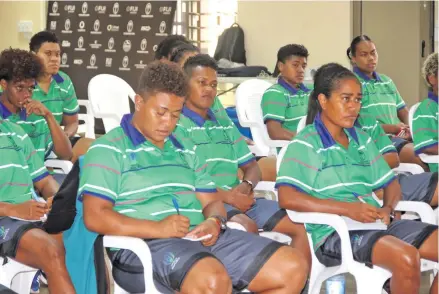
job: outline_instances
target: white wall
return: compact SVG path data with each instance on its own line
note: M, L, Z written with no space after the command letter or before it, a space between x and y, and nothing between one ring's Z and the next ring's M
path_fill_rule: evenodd
M346 51L351 41L352 10L350 1L286 1L282 2L276 1L238 1L238 22L244 30L248 65L265 65L271 72L275 64L278 49L282 46L291 43L297 43L305 45L310 53L308 62L311 67L316 67L329 62L337 62L349 67Z
M17 48L28 49L29 40L24 37L23 33L18 33L17 23L21 20L33 22L33 34L45 28L46 24L46 9L47 1L0 1L0 50L2 50L10 47Z

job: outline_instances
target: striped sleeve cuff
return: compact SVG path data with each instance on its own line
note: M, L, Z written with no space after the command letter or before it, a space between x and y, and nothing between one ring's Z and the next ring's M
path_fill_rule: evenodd
M405 103L401 103L397 105L397 109L398 111L406 107L406 104Z
M39 175L32 179L33 183L36 183L48 176L50 175L48 171L43 172L45 173Z
M82 202L83 201L83 197L85 194L88 195L103 199L108 201L112 203L113 204L115 204L115 200L112 198L106 195L99 193L86 190L84 190L80 195L78 199L78 200Z
M438 144L438 142L431 142L432 139L425 142L423 142L427 145L420 145L423 143L421 143L416 146L415 147L415 154L417 155L422 154L424 150L434 146L437 146ZM431 143L426 143L429 142Z
M195 192L202 193L216 193L217 191L217 189L215 188L197 188L196 187Z

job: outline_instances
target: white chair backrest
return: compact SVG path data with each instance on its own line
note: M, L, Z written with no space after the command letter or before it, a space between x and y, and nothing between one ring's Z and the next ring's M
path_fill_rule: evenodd
M306 122L307 116L303 116L300 120L297 127L297 133L298 133L306 127Z
M128 83L122 79L116 76L108 74L100 74L91 79L88 86L88 96L94 116L97 118L102 118L105 130L107 132L120 125L120 121L123 115L130 112L129 102L128 97L134 100L135 92Z
M410 131L413 132L413 121L414 115L416 111L420 104L421 103L416 103L416 104L412 106L409 110L409 123Z
M268 81L257 79L251 79L246 81L245 81L239 85L236 91L236 108L239 121L242 126L246 127L250 127L253 139L256 146L264 153L268 155L269 149L264 140L264 136L268 136L263 120L262 114L261 103L262 97L264 93L272 84Z
M279 172L280 166L284 156L288 147L288 145L286 146L281 148L281 149L277 157L276 164L276 174L280 173Z

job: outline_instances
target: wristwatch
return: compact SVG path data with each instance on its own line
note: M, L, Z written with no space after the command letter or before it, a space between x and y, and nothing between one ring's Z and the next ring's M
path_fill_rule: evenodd
M219 215L215 215L210 217L211 218L213 218L218 221L218 224L219 222L221 232L222 232L227 229L227 219Z
M254 189L254 185L253 185L252 181L244 179L241 181L244 183L248 183L246 184L250 185L252 191Z

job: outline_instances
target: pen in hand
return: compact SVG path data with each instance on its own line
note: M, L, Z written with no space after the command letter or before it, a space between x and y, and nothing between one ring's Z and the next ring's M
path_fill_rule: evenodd
M180 215L179 205L178 204L177 200L174 196L172 199L172 200L174 207L176 210L178 215Z

